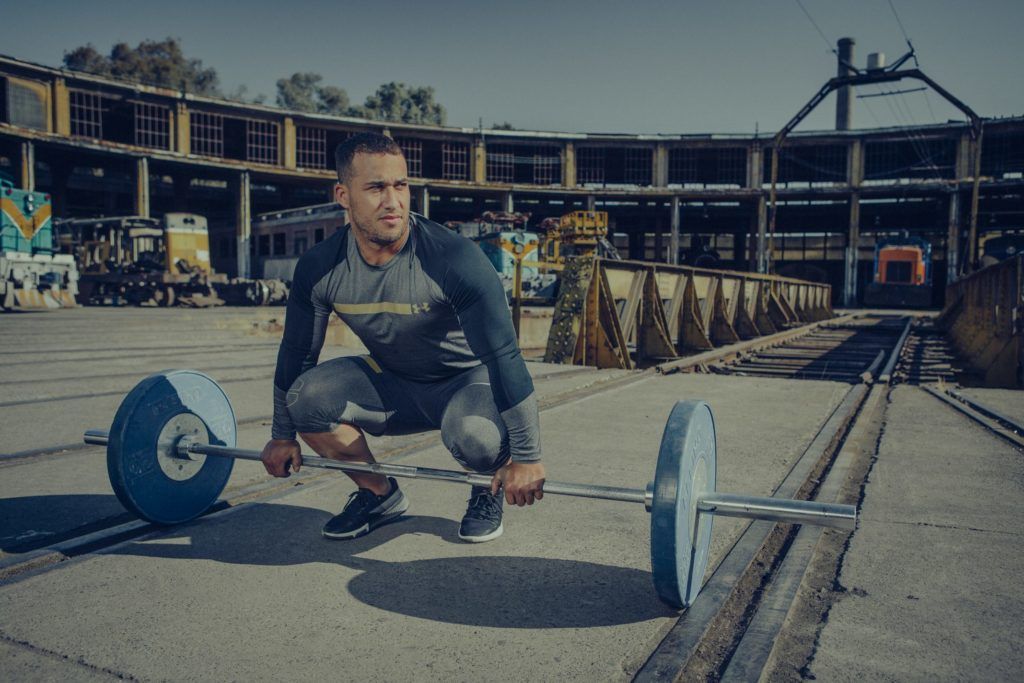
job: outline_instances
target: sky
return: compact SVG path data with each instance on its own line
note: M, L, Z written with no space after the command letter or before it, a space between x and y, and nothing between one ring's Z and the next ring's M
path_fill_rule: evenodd
M322 73L325 83L346 88L353 102L360 102L381 83L395 81L434 87L451 125L472 127L508 122L520 129L551 131L679 134L772 132L784 125L837 70L832 50L838 37L849 36L856 40L854 64L864 66L868 52L884 52L890 64L908 49L894 9L913 43L922 70L984 117L1024 115L1024 39L1024 2L1007 0L784 0L626 1L518 0L514 2L393 0L381 3L301 0L248 2L48 0L45 11L24 12L0 25L0 54L57 67L66 51L87 43L106 53L114 43L178 37L187 55L217 69L225 92L245 84L249 95L265 94L273 103L276 79L302 71ZM964 118L935 92L917 92L855 101L854 128L931 123ZM835 106L833 94L797 130L822 130L834 127ZM893 86L868 86L860 94L921 87L916 81Z

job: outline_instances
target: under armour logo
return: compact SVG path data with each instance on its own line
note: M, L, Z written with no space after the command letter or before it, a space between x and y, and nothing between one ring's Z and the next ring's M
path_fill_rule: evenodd
M429 311L430 307L430 303L420 303L411 305L412 313L416 314L421 313L425 313Z

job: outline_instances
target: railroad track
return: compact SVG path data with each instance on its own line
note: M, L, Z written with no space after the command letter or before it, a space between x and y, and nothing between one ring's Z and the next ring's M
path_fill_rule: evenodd
M964 370L956 352L942 330L937 327L933 318L919 318L913 324L898 365L895 376L897 382L916 385L933 382L955 383L964 374Z
M867 316L840 324L820 326L803 335L772 347L756 349L732 358L708 365L708 370L717 374L849 382L859 383L879 374L890 351L898 342L907 324L907 318L900 316Z

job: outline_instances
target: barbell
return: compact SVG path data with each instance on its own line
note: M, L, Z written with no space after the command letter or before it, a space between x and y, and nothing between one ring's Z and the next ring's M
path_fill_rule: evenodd
M109 431L91 430L84 433L85 443L106 446L108 471L113 489L123 506L142 518L161 525L181 524L202 515L224 491L235 459L259 461L260 452L235 448L237 428L234 412L222 388L205 374L190 369L160 372L143 380L127 394L116 413ZM700 590L708 560L713 516L719 515L852 529L856 523L855 506L716 492L717 453L714 420L710 407L701 400L681 400L672 408L661 438L654 480L644 489L545 481L543 493L644 504L651 515L650 548L653 580L660 600L677 609L692 604ZM395 464L345 462L303 454L302 466L485 486L490 486L491 475Z

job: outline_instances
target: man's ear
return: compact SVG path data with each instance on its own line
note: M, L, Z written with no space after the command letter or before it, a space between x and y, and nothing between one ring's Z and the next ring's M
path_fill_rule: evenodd
M334 195L335 201L345 209L349 210L348 201L348 191L347 186L339 182L334 185Z

